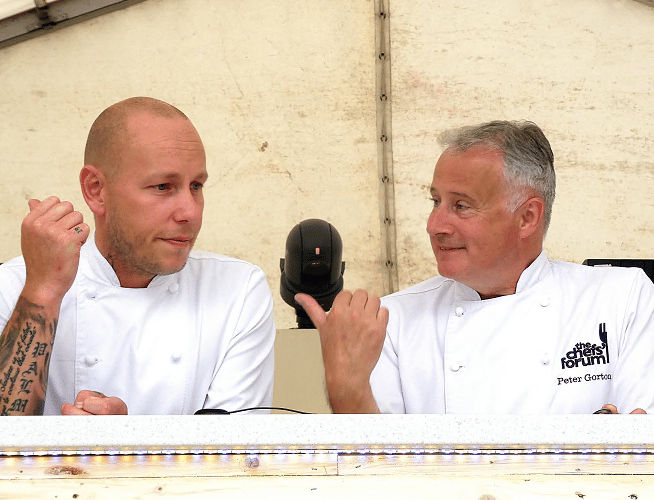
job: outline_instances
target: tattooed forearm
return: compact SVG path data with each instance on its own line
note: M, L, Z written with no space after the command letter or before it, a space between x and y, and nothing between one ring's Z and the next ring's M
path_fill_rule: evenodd
M49 318L44 307L33 303L20 296L13 313L0 338L0 415L37 415L43 413L50 357L57 324L57 318Z

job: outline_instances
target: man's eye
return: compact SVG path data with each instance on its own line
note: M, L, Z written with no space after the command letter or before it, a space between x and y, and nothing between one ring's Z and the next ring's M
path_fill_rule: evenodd
M163 183L161 184L160 184L153 186L155 190L162 191L164 191L169 188L169 184L167 183Z
M440 200L438 200L434 198L430 198L430 199L433 203L433 204L435 207L440 205Z
M458 203L458 204L455 205L456 210L461 211L463 211L468 209L471 208L466 205Z
M202 189L203 185L203 184L199 182L194 182L196 183L192 183L191 188L192 189L197 191L198 190Z

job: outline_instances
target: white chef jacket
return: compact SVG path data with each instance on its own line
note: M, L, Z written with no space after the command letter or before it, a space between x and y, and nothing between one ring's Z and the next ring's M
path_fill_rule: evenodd
M640 269L592 267L548 260L544 252L521 274L515 294L482 300L476 291L451 279L436 277L382 299L390 314L383 351L371 377L373 393L381 413L517 414L578 413L588 414L611 402L624 414L640 407L649 413L654 411L654 285Z
M50 364L44 414L58 415L63 402L73 403L79 390L93 390L122 399L127 405L129 414L191 414L201 408L218 408L230 411L257 406L270 406L272 398L274 360L273 350L275 331L272 309L272 297L263 272L258 267L240 260L201 251L192 251L184 268L175 274L155 277L146 288L122 288L113 269L96 247L93 237L81 249L80 263L74 283L63 299ZM0 330L4 328L12 313L25 281L25 264L20 256L0 266Z

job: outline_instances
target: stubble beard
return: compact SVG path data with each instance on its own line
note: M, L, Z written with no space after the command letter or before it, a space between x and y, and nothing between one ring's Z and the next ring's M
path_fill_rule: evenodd
M184 262L179 268L171 269L163 267L159 262L154 252L148 252L138 251L139 242L143 248L147 245L145 241L140 242L133 238L124 231L120 222L113 218L108 221L107 227L110 247L108 260L114 269L117 263L129 270L135 271L140 274L153 276L174 274L182 270L185 266L188 259L188 255Z

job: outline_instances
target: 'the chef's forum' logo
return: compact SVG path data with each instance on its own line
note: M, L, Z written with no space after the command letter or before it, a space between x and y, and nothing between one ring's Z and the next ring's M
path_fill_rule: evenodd
M603 364L609 364L609 353L606 327L606 323L599 323L599 338L601 345L579 342L575 344L574 348L566 353L566 356L561 358L561 365L562 369Z

